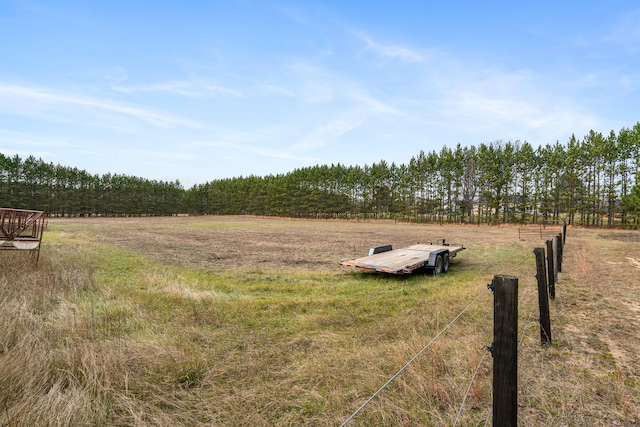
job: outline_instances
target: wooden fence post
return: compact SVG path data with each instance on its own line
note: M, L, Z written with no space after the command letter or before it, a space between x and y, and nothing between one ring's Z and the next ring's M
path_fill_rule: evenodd
M555 291L554 258L553 244L552 240L546 240L547 252L547 267L549 292L551 299L555 300Z
M556 235L556 239L558 240L557 246L558 250L557 259L557 270L558 272L562 272L562 266L563 248L563 244L562 237L559 233L557 237Z
M534 251L536 259L536 275L538 286L538 298L539 302L541 345L544 347L551 345L552 341L551 334L548 293L547 292L547 276L545 266L545 259L544 248L535 248Z
M564 222L562 231L563 241L563 246L566 242L566 238L567 224L565 220Z
M558 241L557 236L553 238L552 238L553 260L553 270L554 282L557 282L558 276Z
M494 341L492 346L493 362L493 427L517 427L517 366L518 356L517 352L518 344L518 279L512 276L504 275L496 275L493 282L494 288Z

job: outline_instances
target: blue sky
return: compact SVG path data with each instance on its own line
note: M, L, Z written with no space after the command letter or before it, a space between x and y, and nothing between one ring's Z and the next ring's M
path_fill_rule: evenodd
M591 129L605 133L632 126L640 120L640 4L636 1L537 1L533 2L465 1L111 1L0 0L0 152L6 155L37 156L48 162L76 167L98 174L112 172L170 181L180 180L185 187L221 178L286 173L298 168L320 164L364 165L384 160L401 164L423 151L499 141L527 141L535 146L584 136Z

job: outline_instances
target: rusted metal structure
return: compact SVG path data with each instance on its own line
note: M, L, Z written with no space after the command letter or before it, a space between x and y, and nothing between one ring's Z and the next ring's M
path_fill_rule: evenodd
M553 238L555 235L563 233L563 226L556 224L550 225L546 224L530 224L526 225L522 225L518 227L518 236L519 240L526 240L527 238L544 240L546 239Z
M354 259L341 261L339 265L392 274L410 274L420 269L425 269L436 274L446 273L448 271L450 258L456 257L457 253L465 249L463 245L456 244L450 245L443 240L436 244L431 243L427 244L418 244L399 249L392 249L392 245L388 244L384 245L372 246L369 251L369 255L365 257Z
M45 213L42 211L5 208L0 208L0 249L5 250L18 250L29 251L31 255L36 254L35 264L39 259L39 255L43 232L45 224Z

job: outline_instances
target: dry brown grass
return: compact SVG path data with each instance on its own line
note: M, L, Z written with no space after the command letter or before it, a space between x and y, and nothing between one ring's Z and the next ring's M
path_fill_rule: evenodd
M300 425L338 425L415 354L477 295L483 294L476 304L362 412L349 425L415 426L452 425L472 375L492 338L491 296L484 287L494 274L510 273L520 278L520 329L526 332L519 350L519 426L637 426L640 406L639 339L640 234L632 232L570 229L556 301L551 304L553 347L540 349L532 250L541 241L518 241L516 228L285 220L236 217L201 217L197 218L86 219L50 220L39 268L23 267L24 253L0 252L0 425L136 425L140 426L209 425L249 426ZM400 246L442 238L468 246L444 276L384 277L339 269L338 260L364 255L371 244L388 243ZM491 357L479 369L458 425L484 425L491 406Z
M549 373L543 373L542 378L533 380L547 384L550 389L557 392L549 394L557 405L557 426L563 422L575 425L637 425L640 421L640 368L637 362L640 351L640 287L639 270L633 261L640 253L640 233L634 232L573 229L570 235L570 245L566 254L558 299L555 303L556 320L555 325L556 346L544 357L549 359ZM556 383L560 375L563 381Z

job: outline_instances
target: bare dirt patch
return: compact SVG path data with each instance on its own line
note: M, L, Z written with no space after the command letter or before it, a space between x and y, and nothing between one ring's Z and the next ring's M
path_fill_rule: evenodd
M387 222L354 222L269 219L249 217L210 217L135 218L80 218L49 221L54 227L57 222L77 225L79 233L88 234L93 239L138 252L158 262L187 267L214 269L248 268L253 269L295 269L318 270L334 269L339 261L366 255L370 246L387 243L400 247L418 243L435 242L443 238L452 243L461 243L468 247L468 252L482 255L497 246L528 245L533 243L518 241L516 228L437 225L423 225ZM467 257L464 252L459 258Z

